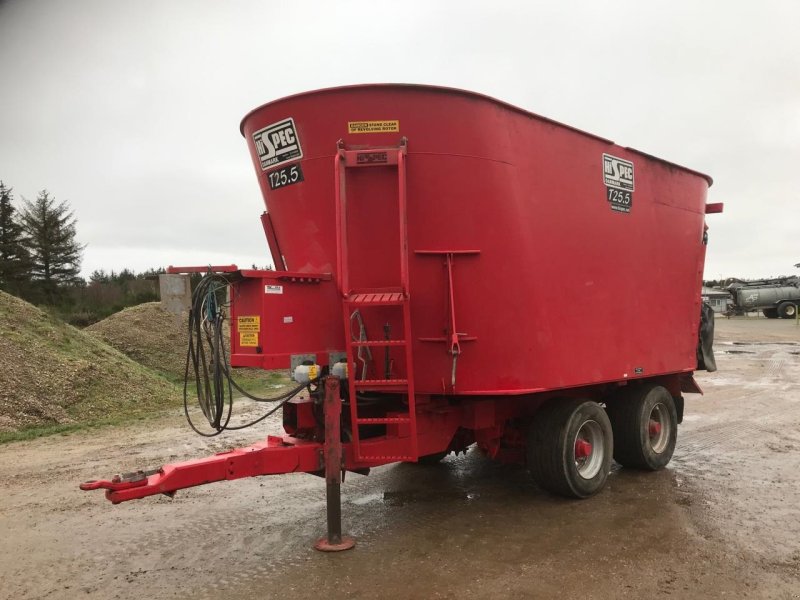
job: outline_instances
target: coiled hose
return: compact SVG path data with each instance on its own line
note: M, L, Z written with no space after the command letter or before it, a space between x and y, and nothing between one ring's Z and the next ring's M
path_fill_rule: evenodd
M274 398L261 398L246 391L232 378L228 354L225 347L223 326L227 304L225 296L231 283L226 277L209 271L200 281L193 292L188 321L189 339L185 369L183 397L185 415L190 426L196 433L206 437L213 437L227 430L239 430L255 425L273 414L307 385L301 384ZM230 425L233 403L233 389L255 402L278 403L258 419L242 424ZM201 431L196 427L189 414L189 388L193 380L199 407L214 431L210 433Z

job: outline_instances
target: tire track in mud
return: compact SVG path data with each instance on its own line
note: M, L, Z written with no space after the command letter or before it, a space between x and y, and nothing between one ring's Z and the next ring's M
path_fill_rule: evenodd
M765 367L765 377L774 379L778 379L781 377L783 368L785 363L785 360L781 358L773 358L768 360L767 361Z
M727 423L707 425L685 433L679 437L678 447L676 449L676 458L680 459L684 453L701 453L721 445L747 443L745 438L766 434L771 436L776 433L769 428L747 421L736 421Z

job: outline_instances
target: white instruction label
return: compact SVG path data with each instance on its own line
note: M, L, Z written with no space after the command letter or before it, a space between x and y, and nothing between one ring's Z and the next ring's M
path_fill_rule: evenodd
M265 285L265 294L283 294L283 286L279 285Z

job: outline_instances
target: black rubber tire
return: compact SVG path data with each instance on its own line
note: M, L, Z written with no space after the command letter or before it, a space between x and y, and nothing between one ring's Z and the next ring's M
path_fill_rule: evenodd
M795 319L797 315L797 308L795 303L786 301L780 304L777 309L777 312L780 317L786 319Z
M446 451L419 457L417 463L421 465L430 466L438 464L450 453Z
M778 309L776 308L764 308L766 309L762 309L762 312L766 318L770 319L774 319L778 318Z
M526 455L528 469L533 479L541 488L554 494L574 498L586 498L599 492L605 485L612 461L613 443L612 427L604 409L594 401L579 399L557 399L542 407L534 416L528 431ZM579 474L575 456L575 440L582 426L589 421L594 421L599 425L602 433L602 463L596 475L589 479L583 477Z
M671 459L674 451L677 437L677 414L674 400L666 388L653 384L632 387L608 404L608 414L612 425L615 443L614 448L614 459L625 467L656 471L667 465ZM663 414L668 421L670 427L665 447L657 453L651 443L649 426L651 413L658 404L664 407Z

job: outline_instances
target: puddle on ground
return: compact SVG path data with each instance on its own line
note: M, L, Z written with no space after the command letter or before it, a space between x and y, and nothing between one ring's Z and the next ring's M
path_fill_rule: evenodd
M800 344L800 342L786 341L777 341L763 342L751 341L747 342L735 341L731 343L734 345L741 345L746 346L753 345L757 346L762 345L760 346L786 345L795 346Z
M377 492L354 498L349 502L355 505L362 506L377 503L395 507L427 503L429 502L460 501L470 502L479 498L480 494L474 491L467 491L455 489L451 490L429 490L414 489L410 490L401 490Z

